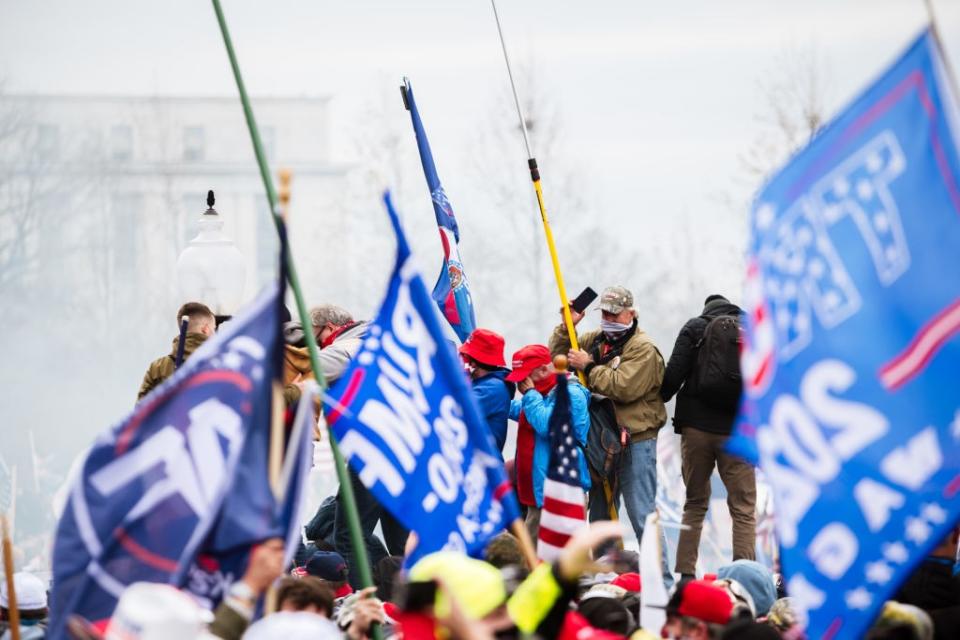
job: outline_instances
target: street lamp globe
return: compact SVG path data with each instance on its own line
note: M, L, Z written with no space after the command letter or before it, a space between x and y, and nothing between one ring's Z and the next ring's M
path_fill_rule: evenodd
M246 275L243 257L232 239L223 232L223 221L213 207L215 200L213 191L209 191L207 198L208 209L200 216L199 231L177 258L177 271L181 300L203 302L220 318L228 317L237 311L242 301Z

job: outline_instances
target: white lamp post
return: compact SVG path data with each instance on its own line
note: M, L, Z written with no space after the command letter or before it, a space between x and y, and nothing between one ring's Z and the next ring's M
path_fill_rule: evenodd
M182 302L193 301L205 303L218 316L218 322L234 314L242 301L246 275L243 257L231 238L223 232L223 221L213 206L215 202L214 193L210 190L207 197L208 208L201 216L198 233L181 253L177 261L177 272Z

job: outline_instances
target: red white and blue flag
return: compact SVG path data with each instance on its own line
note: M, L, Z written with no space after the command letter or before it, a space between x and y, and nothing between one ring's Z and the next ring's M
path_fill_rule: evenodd
M581 453L573 430L567 377L559 373L555 393L556 399L549 423L551 450L546 480L544 485L543 500L538 533L537 556L547 562L554 562L572 535L586 524L585 493L581 485L579 457Z
M438 305L442 313L463 343L476 327L475 315L471 296L459 251L459 229L451 205L439 180L427 137L416 106L410 82L405 78L401 90L405 106L410 113L418 147L440 234L444 255L442 270L432 292L432 297Z

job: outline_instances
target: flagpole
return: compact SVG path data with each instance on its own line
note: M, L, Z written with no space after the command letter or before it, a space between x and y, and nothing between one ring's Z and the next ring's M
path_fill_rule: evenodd
M9 619L9 628L12 640L20 640L20 620L15 589L14 573L13 547L6 514L0 514L0 535L2 535L2 551L5 579L7 587L8 599L7 607Z
M541 184L539 169L531 148L526 123L511 66L508 52L505 42L495 0L491 0L494 16L520 124L528 160L529 169L535 192L560 298L563 317L572 349L579 350L578 340L569 307L570 302L567 295L552 231L548 219ZM578 371L578 377L582 384L587 384L582 371Z
M940 36L939 25L934 9L932 0L924 0L925 9L927 13L933 36L941 57L945 71L949 81L951 90L954 95L954 100L960 100L960 90L955 73Z
M256 122L219 0L212 0L213 6L238 90L259 169L270 207L271 215L279 234L282 221L279 215L277 198ZM363 538L353 490L343 457L332 432L328 429L341 493L341 503L346 515L357 568L363 587L373 586L369 560ZM303 327L312 369L316 380L322 391L327 386L319 360L318 349L308 310L303 297L293 257L287 252L287 262L288 282L294 297L299 317ZM380 627L375 625L374 632L376 638L381 638Z

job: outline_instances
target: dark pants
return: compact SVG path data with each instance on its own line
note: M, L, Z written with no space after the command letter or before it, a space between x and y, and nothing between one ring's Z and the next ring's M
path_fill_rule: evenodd
M383 507L362 483L352 468L348 468L349 476L355 499L361 527L371 569L386 555L384 548L373 532L378 522L380 522L387 553L402 556L409 532ZM333 534L334 546L347 562L349 569L349 581L354 590L362 587L360 575L353 552L345 508L342 504L342 491L338 494Z
M724 448L729 436L707 433L694 428L685 427L682 432L681 445L682 475L687 490L682 521L689 528L681 530L677 550L676 571L682 574L695 574L703 520L708 510L711 491L711 476L715 465L728 494L727 501L732 521L733 533L733 559L755 559L756 539L756 488L755 469L747 462L726 452Z

